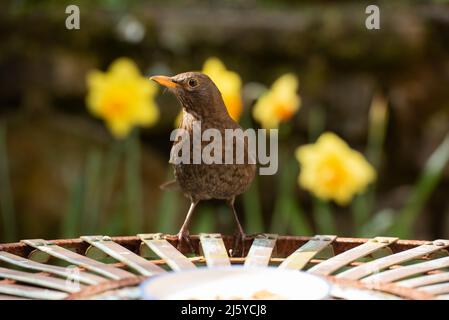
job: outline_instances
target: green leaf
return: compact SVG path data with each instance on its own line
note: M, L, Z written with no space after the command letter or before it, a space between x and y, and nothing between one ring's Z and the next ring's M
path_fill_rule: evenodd
M126 234L126 228L123 222L123 212L126 211L127 205L124 193L118 194L117 206L113 208L113 212L108 218L106 225L103 229L105 234L110 235L121 235Z
M375 197L375 188L373 184L367 188L369 189L363 194L357 195L354 199L351 204L351 208L354 222L355 234L358 236L362 236L361 230L362 226L369 222L372 209L374 205Z
M179 207L179 192L167 190L164 190L160 199L157 210L157 220L155 229L159 232L170 234L173 234L177 232L180 226L177 226ZM167 181L173 179L171 167L167 174Z
M309 140L311 143L317 140L320 135L324 132L326 125L326 113L324 109L320 106L315 106L311 108L310 108L309 112L308 121L308 128Z
M373 237L381 235L384 235L394 222L395 210L388 208L380 211L371 218L365 225L361 226L360 231L360 235L364 237Z
M313 197L314 216L317 226L318 233L325 234L335 234L336 229L331 210L328 203L321 200L315 197ZM309 141L312 143L316 141L319 137L325 130L326 124L326 113L325 109L320 106L316 106L310 109L308 118L309 122L308 131Z
M413 225L434 190L438 184L449 159L449 133L443 141L430 157L427 162L422 173L414 187L408 200L396 219L394 224L390 230L391 234L398 237L407 238L411 236Z
M84 176L80 175L71 187L70 197L67 206L66 212L63 217L61 234L65 238L69 238L78 237L80 232L80 218L82 217L84 188Z
M257 173L251 185L247 191L241 196L244 210L244 219L243 226L245 231L249 234L259 233L264 231L264 225L261 204L261 197L259 189L259 178ZM247 128L252 126L251 113L251 108L244 108L240 122L243 128Z
M273 232L282 234L289 231L296 235L310 235L312 232L297 198L296 200L294 192L296 187L298 171L296 159L287 159L285 164L280 173L279 180L279 184L277 197L274 212L272 218L270 230Z
M385 140L388 122L388 107L387 102L380 94L373 97L370 109L368 136L366 151L367 159L378 173L380 169L382 156ZM365 193L356 197L352 204L352 210L354 221L355 233L359 236L361 236L361 227L368 222L375 203L376 182L369 187Z
M124 142L120 140L114 140L114 141L107 151L104 162L104 170L102 170L102 181L101 208L100 213L99 222L101 233L105 233L104 228L107 222L111 221L114 218L112 213L110 212L114 211L116 206L118 206L118 202L114 196L114 189L120 169L121 159L124 147Z
M100 151L95 148L88 153L85 172L83 202L83 210L81 230L82 234L90 234L94 233L98 230L98 226L101 198L101 191L102 187L101 182L102 155Z
M331 208L329 203L315 197L313 202L314 206L314 217L317 225L318 233L323 234L337 234L337 230L335 222Z
M243 195L243 204L245 216L244 215L245 225L245 229L248 234L260 233L264 231L262 212L260 202L261 200L259 190L259 179L256 173L255 179L250 187Z
M128 234L134 234L142 231L142 222L143 216L142 201L141 178L140 149L139 135L137 129L135 129L126 140L126 164L125 162L126 178L125 187L127 203L126 218L125 216L126 226L126 230Z
M367 146L366 151L367 157L370 162L377 171L381 165L382 152L385 140L388 125L388 121L389 115L387 102L382 96L376 95L373 99L370 109L368 136Z

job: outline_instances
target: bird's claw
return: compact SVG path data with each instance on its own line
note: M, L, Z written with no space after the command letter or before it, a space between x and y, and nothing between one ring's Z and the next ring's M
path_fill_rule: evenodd
M234 235L234 241L231 257L236 257L243 256L245 249L245 240L246 236L245 233L237 231Z
M177 249L180 251L187 246L187 247L190 251L194 253L195 251L188 231L183 231L185 232L179 232L177 236L178 238Z

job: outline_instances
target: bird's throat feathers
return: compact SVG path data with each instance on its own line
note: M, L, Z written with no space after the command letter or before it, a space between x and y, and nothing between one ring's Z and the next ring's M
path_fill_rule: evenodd
M217 119L221 118L221 119L230 117L224 104L221 94L218 90L215 94L202 94L202 92L197 92L193 93L177 92L176 95L183 109L183 116L189 116L189 120L198 121L216 118Z

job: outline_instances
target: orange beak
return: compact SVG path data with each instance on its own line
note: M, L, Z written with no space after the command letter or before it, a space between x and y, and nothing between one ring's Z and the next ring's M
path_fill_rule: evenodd
M178 86L171 78L166 76L162 76L158 75L159 76L154 76L150 77L150 80L152 80L166 87L170 88L174 88Z

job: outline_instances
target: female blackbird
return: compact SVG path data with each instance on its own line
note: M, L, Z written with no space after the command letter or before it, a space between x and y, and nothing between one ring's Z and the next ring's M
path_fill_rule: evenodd
M236 196L243 193L249 186L255 175L256 168L254 156L248 153L248 141L241 137L232 140L232 144L225 142L225 129L242 129L239 125L231 118L224 103L220 92L214 83L207 75L197 72L185 72L172 77L160 76L152 76L151 79L166 87L175 94L183 109L183 115L180 127L188 132L190 139L175 139L172 149L172 155L174 150L183 150L182 145L176 144L187 144L190 151L190 163L183 163L173 164L176 182L184 193L191 200L191 205L184 222L178 234L178 248L183 241L192 248L189 236L188 227L195 208L199 201L211 199L224 199L230 207L237 224L236 240L234 254L242 248L245 235L234 207L234 201ZM207 129L217 129L220 133L222 138L221 151L222 159L220 163L207 164L202 162L198 164L192 164L195 152L201 152L210 142L201 142L201 151L194 146L193 139L194 125L195 121L201 121L201 133ZM236 164L236 143L239 139L243 139L244 147L244 161L240 164ZM225 163L225 155L229 148L232 148L233 160L231 164Z

